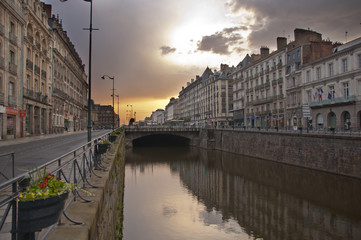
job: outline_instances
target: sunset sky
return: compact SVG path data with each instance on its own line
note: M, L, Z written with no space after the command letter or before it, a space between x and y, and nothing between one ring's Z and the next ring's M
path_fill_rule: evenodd
M142 120L158 108L164 108L171 97L177 97L181 88L197 75L201 75L205 68L219 69L220 64L237 65L247 53L259 53L260 46L268 46L271 51L276 49L276 37L281 36L293 41L293 32L295 28L311 29L322 34L323 38L343 43L361 36L361 0L306 0L300 1L278 0L151 0L93 0L93 27L100 29L93 32L92 61L92 97L97 104L112 104L112 80L100 78L105 74L115 77L115 94L119 95L121 123L125 121L126 105L132 105L138 120ZM75 46L86 67L88 75L89 32L82 29L89 27L90 3L80 0L69 0L65 2L58 0L45 0L44 2L52 5L53 14L59 14L64 29ZM117 99L115 97L115 111L118 112Z

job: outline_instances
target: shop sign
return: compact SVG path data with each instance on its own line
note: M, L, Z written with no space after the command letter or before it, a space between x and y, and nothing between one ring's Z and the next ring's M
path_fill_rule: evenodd
M18 110L16 109L11 108L7 107L6 108L6 113L8 114L17 115L18 114Z
M0 113L5 113L6 111L6 107L2 106L0 106Z
M22 118L26 117L26 110L19 110L19 117Z

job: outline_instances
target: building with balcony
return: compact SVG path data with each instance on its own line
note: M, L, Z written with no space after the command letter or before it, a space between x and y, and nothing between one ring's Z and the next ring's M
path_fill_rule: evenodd
M296 129L303 125L307 126L307 123L303 124L304 119L302 107L304 100L302 97L303 86L302 81L302 71L303 65L330 54L332 50L332 42L328 41L323 41L321 34L310 30L298 29L294 29L294 41L289 43L287 46L287 52L286 73L285 77L287 101L286 111L287 127Z
M310 106L310 114L313 128L322 129L332 127L343 130L356 129L361 129L361 37L342 45L336 44L331 53L326 56L322 57L303 65L302 72L302 104ZM302 126L306 126L306 122L303 118Z
M203 122L207 125L215 127L221 127L233 125L233 80L230 76L235 67L230 67L225 64L220 64L220 71L214 71L214 73L207 78L202 76L202 84L201 93L198 98L201 99L200 110L200 124L203 124Z
M53 128L53 132L57 133L65 131L74 131L85 130L87 126L87 98L88 88L87 77L85 73L85 67L74 46L67 35L66 31L63 30L62 25L58 18L53 15L49 19L49 23L53 36L54 47L52 48L53 52L53 70L52 101L53 109L52 114Z
M32 2L28 1L23 3L26 19L26 24L24 38L24 55L23 64L25 67L23 83L23 107L26 111L26 114L24 128L25 135L31 135L48 134L52 132L52 104L51 100L52 92L52 53L53 39L48 22L51 12L51 6L36 0Z
M24 49L22 43L22 37L24 33L25 17L22 7L22 1L18 0L5 0L0 2L0 139L11 139L23 136L22 135L23 124L24 120L20 114L22 107L22 85L23 85L22 81L24 73L22 57L24 53Z
M247 55L237 66L236 70L232 74L233 80L235 78L233 96L234 105L236 105L235 111L236 115L237 123L252 128L284 128L284 107L285 98L284 85L285 63L285 58L287 39L282 37L277 37L277 50L269 54L269 48L265 47L261 47L260 54ZM244 113L244 119L241 118Z

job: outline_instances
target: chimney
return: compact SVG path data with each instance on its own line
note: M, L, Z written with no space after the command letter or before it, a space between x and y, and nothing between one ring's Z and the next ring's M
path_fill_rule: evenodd
M269 55L269 48L267 47L262 47L260 48L261 58L263 58Z
M283 37L278 37L277 40L277 50L279 50L285 48L287 45L287 38Z

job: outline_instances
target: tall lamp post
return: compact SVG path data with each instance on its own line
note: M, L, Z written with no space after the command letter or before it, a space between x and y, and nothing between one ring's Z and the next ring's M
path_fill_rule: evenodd
M92 0L85 0L83 1L90 2L90 23L89 28L85 28L82 30L89 30L89 57L88 76L88 119L88 124L87 128L88 132L88 142L90 142L92 138L91 135L92 126L91 117L91 66L92 40L92 30L99 30L92 27Z
M89 30L89 57L88 76L88 120L88 124L87 128L88 132L88 142L91 141L91 131L92 127L91 116L91 60L92 40L92 30L98 30L100 29L93 28L92 25L92 0L85 0L83 1L90 2L90 23L89 28L83 28L83 30ZM66 0L59 0L62 2L68 1Z
M118 127L120 127L120 118L119 105L119 95L116 95L114 96L118 98ZM112 96L114 97L113 94Z
M113 114L111 115L113 115L112 119L113 117L112 126L113 131L114 129L114 89L115 91L114 86L114 77L115 76L111 77L107 75L104 75L100 78L105 79L105 77L109 78L109 79L113 80L113 86L112 90L113 94L111 95L113 98Z

